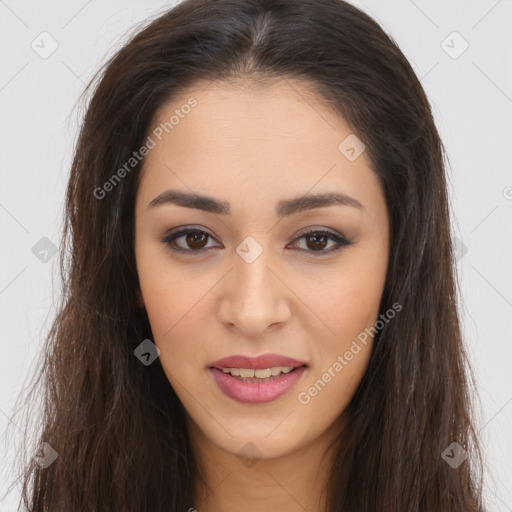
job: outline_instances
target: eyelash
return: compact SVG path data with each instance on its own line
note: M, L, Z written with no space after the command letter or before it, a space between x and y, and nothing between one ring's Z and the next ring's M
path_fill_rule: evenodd
M295 241L315 235L319 235L324 236L338 243L338 246L327 250L319 250L317 251L305 249L300 249L307 252L314 253L321 255L330 254L350 245L353 243L344 237L331 232L319 229L320 230L311 230L302 234L293 241ZM175 252L196 255L204 253L210 249L193 250L189 249L177 248L172 246L174 241L184 235L195 233L207 235L210 239L214 239L209 233L202 230L189 228L184 228L174 233L168 234L162 241L168 248L170 250Z

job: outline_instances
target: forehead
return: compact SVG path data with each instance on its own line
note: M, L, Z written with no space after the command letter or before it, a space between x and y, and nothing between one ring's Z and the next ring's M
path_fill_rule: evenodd
M355 136L342 117L329 108L325 100L304 84L285 80L262 84L248 83L201 82L181 92L161 107L156 113L150 133L158 133L160 138L153 136L156 144L146 157L142 172L141 193L156 194L167 188L181 187L189 191L224 197L231 189L239 198L254 195L255 190L270 200L305 193L314 188L314 192L339 191L352 195L378 193L378 184L370 162L364 152L354 160L349 160L339 147L347 138Z
M304 155L307 149L304 144L314 145L327 153L338 152L339 138L352 133L343 118L330 109L326 101L305 84L285 79L261 83L252 81L222 82L200 82L180 93L161 107L155 115L153 127L164 129L163 138L174 146L192 145L210 153L216 148L220 153L223 149L229 149L231 155L241 154L249 156L262 153L261 149L272 149L281 148L281 152L293 149ZM273 154L273 158L278 158L279 154ZM199 156L200 150L193 153Z

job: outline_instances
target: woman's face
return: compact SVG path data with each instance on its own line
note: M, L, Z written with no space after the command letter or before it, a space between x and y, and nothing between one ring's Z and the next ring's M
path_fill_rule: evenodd
M383 191L366 155L348 126L301 85L281 82L262 88L246 84L240 87L214 82L191 88L160 109L152 132L136 202L135 251L141 290L162 367L187 412L187 421L203 442L237 455L249 450L263 458L279 457L312 443L335 430L367 367L374 339L366 333L377 322L388 262L389 219ZM215 362L236 355L253 358L274 353L274 360ZM259 369L252 378L226 374L227 368L243 368L242 375L251 375L250 370ZM318 195L339 194L338 199L323 203ZM279 366L296 368L288 373L280 373ZM184 231L171 241L171 232Z

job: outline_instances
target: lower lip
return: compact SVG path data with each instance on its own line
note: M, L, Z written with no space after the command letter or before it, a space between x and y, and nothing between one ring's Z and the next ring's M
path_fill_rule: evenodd
M268 381L258 382L259 381L252 382L242 381L216 368L209 368L218 386L227 396L239 402L253 404L270 402L277 399L287 393L298 381L305 372L306 367L302 366L286 374L281 374Z

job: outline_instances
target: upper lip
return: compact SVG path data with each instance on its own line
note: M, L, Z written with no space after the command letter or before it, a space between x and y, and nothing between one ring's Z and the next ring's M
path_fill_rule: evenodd
M279 367L279 366L296 368L302 366L307 366L306 362L289 357L272 353L271 353L253 357L242 355L234 355L222 358L213 362L208 366L211 368L216 368L220 369L225 368L265 369L272 367Z

